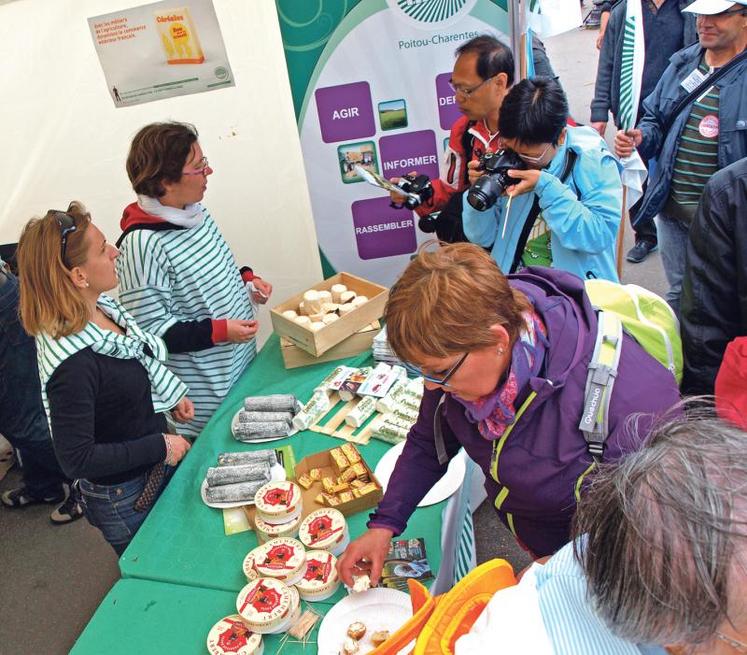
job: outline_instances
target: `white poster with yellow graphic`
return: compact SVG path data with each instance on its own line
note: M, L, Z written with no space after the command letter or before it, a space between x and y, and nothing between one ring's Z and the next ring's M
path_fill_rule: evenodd
M108 91L116 107L130 106L169 97L198 93L235 85L212 0L191 0L183 4L173 0L152 3L90 18L88 22L94 45L102 66Z

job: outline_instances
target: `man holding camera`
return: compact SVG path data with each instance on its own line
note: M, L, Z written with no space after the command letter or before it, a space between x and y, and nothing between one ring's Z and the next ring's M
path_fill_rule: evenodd
M440 239L447 241L465 241L461 228L461 192L468 187L467 162L478 159L487 151L499 150L498 125L498 115L503 99L514 80L514 60L510 49L492 36L483 35L474 38L461 45L456 51L457 57L452 73L451 82L457 104L463 115L452 125L449 141L442 164L440 178L430 181L429 190L421 194L422 202L414 210L421 217L420 228L428 232L436 231ZM428 225L428 215L438 211L442 211L437 223ZM393 192L390 197L395 204L405 201L403 196ZM401 183L401 179L392 179L396 183ZM410 177L418 175L413 172Z
M498 125L506 151L498 155L499 161L469 163L469 178L474 187L466 192L463 216L465 234L471 242L492 249L492 256L506 274L525 266L542 265L568 270L582 278L602 278L618 282L615 264L615 245L621 217L622 193L619 165L601 137L590 127L567 127L568 105L565 94L556 80L538 77L522 81L513 87L503 100Z

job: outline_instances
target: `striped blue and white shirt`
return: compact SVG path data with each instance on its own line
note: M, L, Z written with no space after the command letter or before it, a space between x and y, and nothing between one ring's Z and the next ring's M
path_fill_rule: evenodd
M121 253L117 261L121 301L143 329L161 337L176 322L210 319L253 319L253 309L231 251L207 210L203 208L204 220L192 228L158 231L143 229L132 231L125 236L120 247ZM186 436L197 436L256 353L256 344L254 340L244 344L222 343L203 351L169 354L167 366L189 386L189 395L195 406L195 419L187 424L178 424L179 431Z

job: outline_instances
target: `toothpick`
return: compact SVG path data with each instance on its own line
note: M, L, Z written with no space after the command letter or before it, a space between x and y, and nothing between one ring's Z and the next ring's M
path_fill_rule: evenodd
M505 238L505 234L507 223L508 215L510 211L513 196L508 194L508 200L504 214L504 219L501 237L503 239Z

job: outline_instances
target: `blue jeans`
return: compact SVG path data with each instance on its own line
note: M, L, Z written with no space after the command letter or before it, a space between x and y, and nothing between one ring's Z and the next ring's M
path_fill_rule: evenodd
M120 557L123 553L151 510L152 506L145 511L138 511L133 507L143 491L148 473L144 473L133 479L116 485L104 485L96 484L84 479L77 480L75 485L79 494L79 500L89 523L100 530L106 540ZM166 473L158 497L163 490L174 469L166 466Z
M16 450L23 468L23 482L29 493L36 498L54 498L64 495L62 484L66 479L56 459L42 402L37 363L35 341L23 329L18 318L19 290L18 280L11 274L0 269L0 430Z
M680 317L680 300L685 269L685 265L689 228L685 223L675 218L670 217L660 213L656 218L659 246L665 274L669 287L665 297L677 316Z

